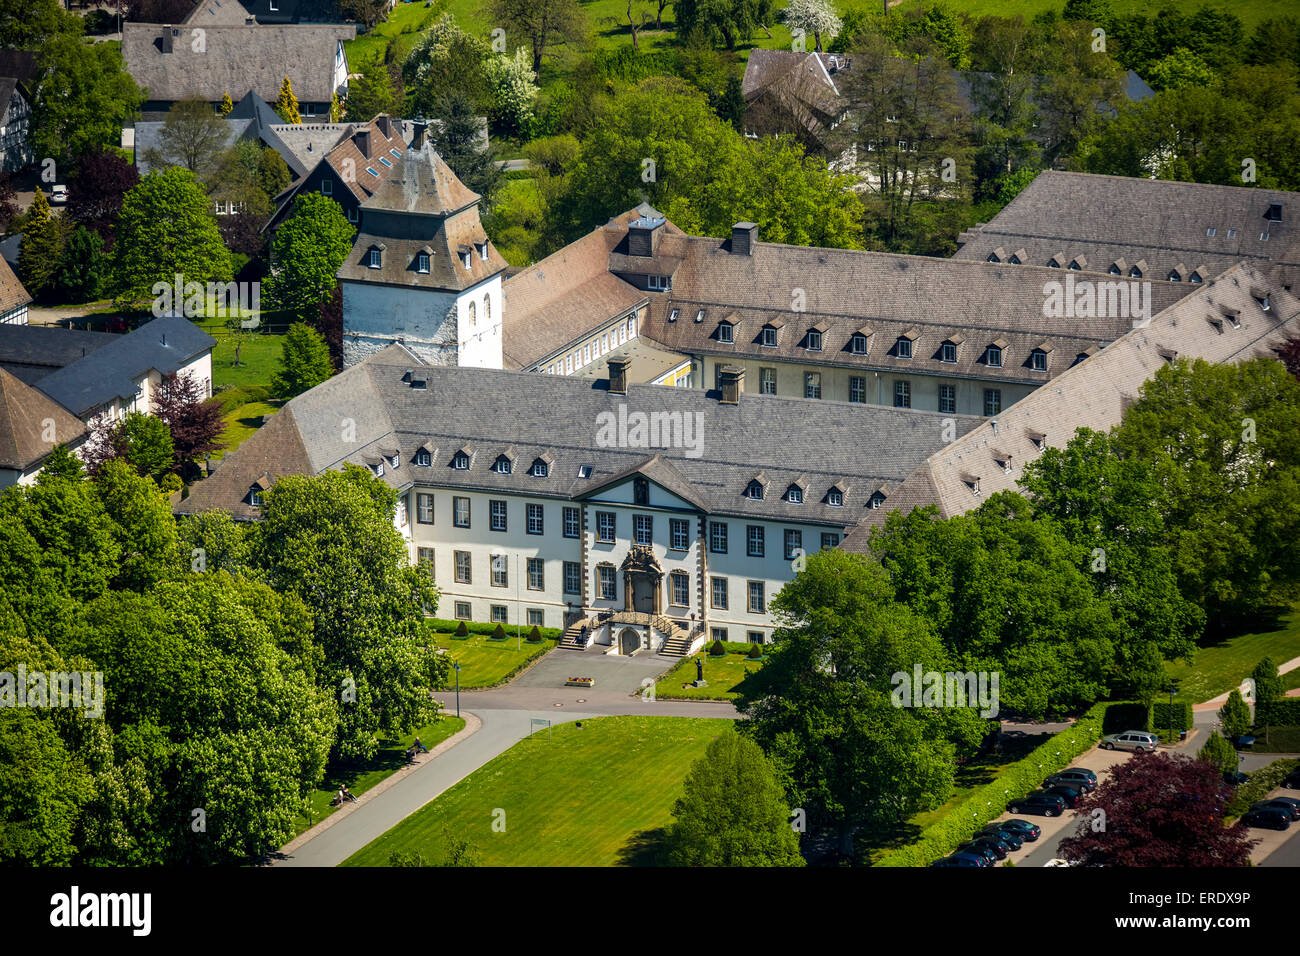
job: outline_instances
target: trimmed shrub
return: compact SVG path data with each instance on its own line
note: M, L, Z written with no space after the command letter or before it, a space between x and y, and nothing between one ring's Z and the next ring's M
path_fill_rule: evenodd
M497 625L493 623L480 623L432 618L426 618L426 624L430 630L442 633L452 634L458 631L462 623L466 625L468 633L489 636L494 635ZM558 640L562 635L562 630L558 628L541 627L539 630L544 640Z
M527 639L528 642L533 643L540 643L543 639L538 626L534 625L530 630Z
M1148 707L1140 702L1112 704L1106 714L1103 724L1103 734L1119 733L1130 730L1148 731L1150 729L1149 718L1150 711Z
M1222 773L1228 773L1236 770L1239 762L1237 753L1230 742L1217 732L1213 732L1198 754L1199 758L1214 764Z
M468 623L462 620L456 628L455 631L455 636L462 637L467 637L469 633Z
M491 636L493 640L505 640L507 636L504 629L503 625L498 622Z
M716 640L710 645L708 653L712 656L721 656L727 653L726 649L720 640Z
M761 648L758 643L753 643L750 647L748 654L749 659L760 659L764 656Z
M1192 704L1188 701L1174 701L1172 707L1172 725L1171 721L1171 706L1169 701L1155 701L1152 706L1149 726L1154 732L1167 731L1171 729L1175 732L1192 729L1193 724Z
M1255 803L1265 798L1268 793L1280 785L1283 779L1300 766L1300 760L1292 759L1280 759L1253 773L1246 782L1238 787L1227 807L1225 813L1228 818L1239 816L1248 810Z
M1294 697L1280 697L1261 701L1256 704L1255 717L1255 725L1260 727L1271 726L1293 726L1300 725L1300 698Z

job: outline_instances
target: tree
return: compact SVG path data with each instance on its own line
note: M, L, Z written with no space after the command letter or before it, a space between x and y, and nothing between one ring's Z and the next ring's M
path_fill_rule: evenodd
M16 192L9 174L0 171L0 233L7 232L12 221L19 216L19 208L15 201Z
M85 478L85 473L80 459L63 442L53 448L42 464L40 473L37 478L38 482L49 482L59 480L79 481Z
M501 24L509 36L525 36L531 45L532 59L531 68L533 73L540 75L543 58L548 50L558 45L578 43L586 37L586 18L577 0L489 0L487 9L493 23Z
M62 217L53 215L43 191L38 188L22 229L23 239L19 253L18 274L23 284L32 295L37 295L55 280L62 259L68 233Z
M272 245L272 267L263 287L267 309L300 321L314 318L320 305L332 292L336 284L336 274L352 248L354 229L335 200L316 193L298 195L291 213L276 232Z
M65 34L79 37L82 31L80 18L63 10L58 0L0 0L0 48L32 49L53 38Z
M1198 754L1198 758L1212 765L1220 774L1228 774L1236 771L1239 764L1239 756L1230 742L1217 732L1212 731L1205 744Z
M1044 145L1045 163L1051 163L1061 158L1075 162L1084 141L1106 125L1107 106L1122 102L1122 82L1124 71L1108 54L1094 52L1091 31L1086 23L1064 22L1057 24L1041 46L1037 68L1045 77L1038 87L1036 99Z
M674 7L677 33L680 39L714 45L720 40L728 50L734 50L738 41L750 38L755 28L766 29L765 24L770 20L773 6L770 0L676 0Z
M368 31L383 17L389 6L389 0L340 0L340 13L347 18L361 20Z
M159 145L145 150L142 156L151 167L181 166L189 171L206 184L219 165L230 134L230 126L205 100L192 98L176 102L169 111L159 134Z
M287 188L291 180L291 174L287 164L276 150L266 147L261 150L258 163L258 175L261 188L268 198L272 200Z
M1300 379L1300 337L1287 336L1281 344L1275 350L1276 354L1293 377Z
M1255 700L1257 704L1283 696L1284 690L1279 674L1278 668L1269 657L1265 657L1256 665L1251 674L1255 688Z
M425 571L410 565L405 544L393 523L397 494L380 479L350 464L341 472L330 471L314 477L284 476L263 496L262 519L251 532L250 549L253 564L277 592L296 594L313 609L313 644L323 654L316 684L341 704L333 754L340 759L368 759L378 751L376 732L399 734L428 724L439 708L429 692L443 687L450 667L430 639L423 615L437 607L437 593Z
M538 93L535 70L530 69L526 52L523 47L518 47L513 58L502 55L490 57L484 64L484 71L492 96L492 118L502 129L512 132L526 131L533 118L533 106Z
M219 108L220 115L227 118L233 110L234 104L229 92L227 90L223 95Z
M292 398L329 378L334 371L326 342L320 334L303 323L295 322L289 328L284 340L279 368L273 376L271 385L273 394L286 399Z
M1216 81L1216 75L1207 63L1199 55L1184 47L1180 47L1153 65L1147 74L1154 89L1175 89L1187 86L1210 86Z
M829 0L792 0L782 13L782 18L792 32L801 31L806 35L814 35L816 52L821 52L823 33L831 40L839 33L843 25Z
M121 131L145 100L145 93L125 70L118 44L84 42L79 35L60 34L43 45L38 51L37 70L41 78L34 96L31 143L36 155L69 161L88 152L117 146Z
M274 110L286 124L301 124L302 120L299 110L299 103L293 92L290 78L286 75L283 80Z
M469 98L478 110L490 107L492 95L484 65L493 55L491 48L485 41L462 31L450 13L444 13L427 31L406 59L402 67L402 76L410 89L407 106L408 115L430 114L435 103L448 94L458 92ZM376 86L380 81L376 78L369 82Z
M175 167L165 170L152 170L124 197L118 230L118 240L114 250L114 277L119 304L135 303L153 296L154 283L162 282L170 286L178 273L186 282L231 281L231 264L229 254L222 242L210 202L201 185L189 171Z
M481 208L491 209L505 173L498 164L498 155L491 147L484 148L480 120L469 97L458 91L453 91L433 103L431 119L437 120L429 128L430 141L439 154L464 185L482 197Z
M209 198L229 209L229 214L219 217L219 228L229 249L251 256L261 251L266 241L260 230L273 211L271 198L263 184L263 160L267 150L253 140L243 138L220 152L207 182Z
M673 806L674 823L669 827L665 839L667 863L676 866L803 866L798 837L792 828L790 808L768 760L758 745L728 729L710 743L704 755L694 763L684 783L685 793Z
M728 77L724 92L715 109L720 118L729 123L739 132L743 124L746 106L741 76L733 72Z
M137 168L123 157L119 150L108 149L85 154L80 158L76 172L71 178L67 214L74 222L94 230L105 242L105 249L110 251L115 239L117 222L125 195L138 184L140 178Z
M154 397L154 413L169 429L173 444L175 465L182 478L189 480L196 476L198 460L226 446L219 439L225 427L220 400L206 396L206 388L194 374L186 372L182 374L170 373L161 379Z
M1223 735L1230 740L1234 740L1248 732L1251 726L1251 714L1239 690L1234 689L1229 695L1227 700L1218 713L1220 730Z
M367 122L381 114L393 114L396 103L391 76L385 64L379 61L374 61L367 64L356 79L349 82L346 104L346 120L352 122Z
M107 287L111 274L111 261L105 256L103 239L95 232L83 226L77 226L66 244L55 282L63 297L68 301L78 303L99 299Z
M321 303L316 323L316 328L325 340L329 350L331 363L335 371L342 371L342 335L343 323L342 290L341 283L336 285L330 296Z
M1076 866L1140 867L1238 867L1248 865L1251 844L1245 824L1223 825L1223 808L1229 795L1217 768L1205 761L1160 753L1114 766L1108 779L1080 801L1080 816L1086 819L1096 809L1104 812L1105 827L1080 826L1077 835L1066 837L1059 845L1060 855Z
M174 467L174 447L169 429L160 419L137 411L130 411L120 421L103 420L97 425L87 446L87 468L95 476L109 461L122 460L130 464L139 475L159 481Z

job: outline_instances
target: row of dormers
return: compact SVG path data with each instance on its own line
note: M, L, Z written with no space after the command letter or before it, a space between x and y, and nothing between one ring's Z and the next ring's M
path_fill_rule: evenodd
M1136 279L1147 278L1148 266L1145 259L1140 259L1131 265L1122 257L1110 263L1106 270L1108 274ZM1207 271L1203 264L1189 271L1185 264L1180 262L1166 274L1166 280L1172 282L1188 281L1193 284L1203 283ZM1073 271L1084 271L1088 269L1088 258L1081 254L1067 260L1065 253L1061 252L1051 256L1045 265L1050 268L1063 268ZM1028 252L1023 247L1008 255L1003 247L997 247L987 257L986 262L1019 265L1028 264Z
M466 271L472 270L473 254L476 249L481 261L487 261L489 256L489 242L485 239L474 241L473 245L461 244L458 248L458 254ZM407 265L408 270L421 274L429 274L434 250L427 245L419 248ZM387 250L386 244L382 242L373 242L368 248L366 264L370 269L382 269L384 256Z
M770 481L765 472L760 472L747 483L743 495L746 499L758 501L765 499ZM799 477L789 484L780 499L792 504L805 504L809 483L805 478ZM837 481L831 485L821 497L821 503L834 507L843 507L845 498L850 486L843 481ZM868 502L868 507L876 509L882 506L887 497L881 487L873 492Z

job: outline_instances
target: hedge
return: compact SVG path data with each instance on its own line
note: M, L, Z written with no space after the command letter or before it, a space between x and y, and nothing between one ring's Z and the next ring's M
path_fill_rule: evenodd
M1193 723L1193 716L1192 705L1190 701L1175 701L1172 706L1173 725L1170 721L1171 709L1170 701L1155 701L1152 706L1149 726L1156 731L1167 731L1171 729L1175 732L1192 729Z
M1259 727L1270 726L1295 726L1300 725L1300 697L1280 697L1269 700L1258 702L1255 709L1255 726Z
M1005 811L1008 803L1038 790L1045 777L1067 767L1074 758L1090 749L1103 734L1127 719L1133 706L1145 711L1144 705L1130 702L1102 702L1093 706L1069 728L1053 736L990 782L971 791L968 798L934 823L924 829L916 842L885 854L873 865L921 867L952 853L958 845L972 837L976 831ZM1137 729L1130 724L1120 729Z
M1280 785L1283 779L1300 766L1300 759L1279 759L1249 775L1249 779L1237 788L1225 811L1225 816L1230 818L1239 816L1247 811L1255 803L1265 798L1267 794Z
M429 618L425 620L430 629L438 632L455 633L462 624L466 625L469 633L490 636L494 634L499 624L493 623L477 623ZM559 640L563 633L562 629L542 627L539 631L543 639ZM513 627L507 629L513 630Z

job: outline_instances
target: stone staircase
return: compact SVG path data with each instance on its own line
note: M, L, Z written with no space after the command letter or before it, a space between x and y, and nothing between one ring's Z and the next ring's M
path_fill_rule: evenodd
M695 634L665 617L657 617L654 622L654 627L666 635L664 644L658 654L666 657L683 658L689 654Z
M585 646L579 642L578 638L584 626L594 633L595 627L595 622L589 619L583 619L575 622L565 630L556 648L561 649L584 651L589 644Z

